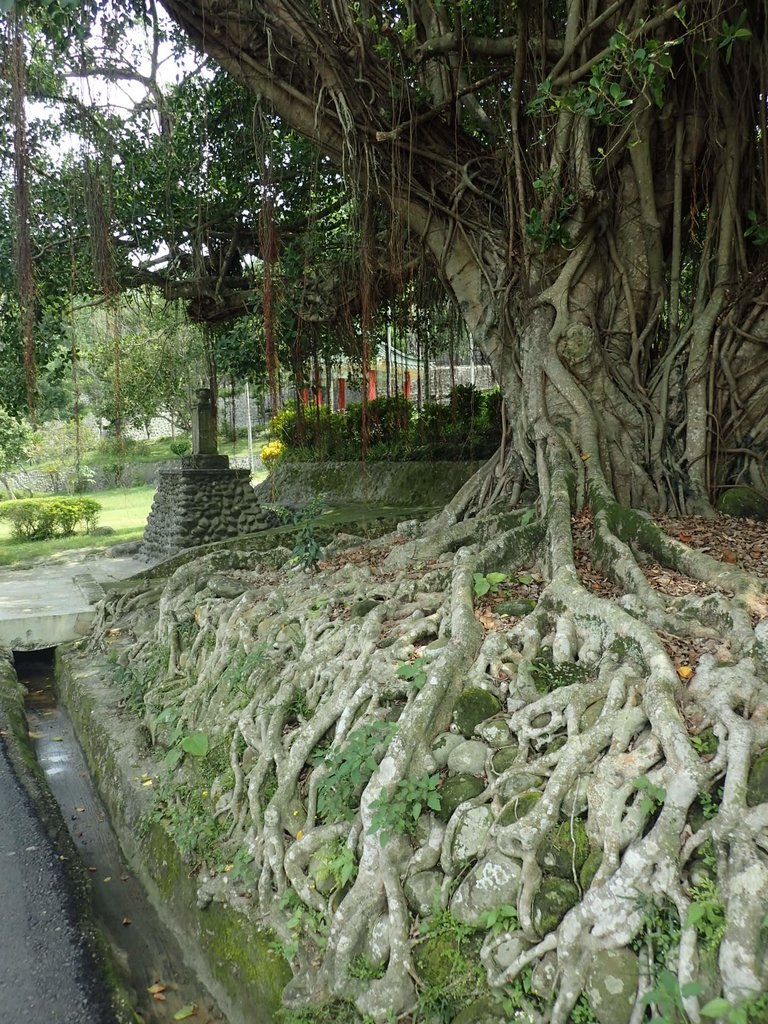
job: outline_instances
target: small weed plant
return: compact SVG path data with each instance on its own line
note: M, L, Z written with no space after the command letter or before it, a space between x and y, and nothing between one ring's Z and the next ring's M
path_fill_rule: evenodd
M396 786L392 794L382 790L379 795L372 803L373 814L369 834L379 833L381 845L385 846L393 834L412 835L422 811L426 810L439 811L441 807L441 798L438 791L439 775L435 774L403 779Z
M327 823L343 820L351 820L359 803L360 794L378 765L377 749L387 743L396 728L395 724L376 720L351 732L346 741L341 747L327 751L319 750L317 757L325 759L326 775L319 781L317 801L318 814Z
M286 925L292 935L290 941L284 944L281 951L288 961L293 960L297 955L301 941L306 940L311 942L319 949L324 949L327 941L327 924L323 915L318 911L308 907L302 902L295 890L288 888L280 899L280 906L288 915Z
M700 946L704 949L713 952L717 950L725 933L725 907L715 882L710 879L704 879L690 890L691 901L686 920L686 925L695 927Z
M397 677L411 682L414 691L418 693L425 683L427 678L424 658L420 657L411 662L404 662L398 665L396 672Z
M473 574L473 586L474 592L477 597L482 597L490 593L496 593L500 584L506 581L507 577L506 573L492 572L487 574L477 573Z
M357 862L354 851L348 846L344 840L340 839L321 859L319 868L317 872L317 881L322 882L328 879L332 880L333 886L333 891L342 891L357 873Z
M518 919L517 910L514 906L505 904L487 911L482 916L482 923L483 927L489 930L494 934L500 934L506 932L514 931L518 925Z
M643 794L640 803L640 811L644 814L654 814L663 804L666 797L666 790L662 787L655 784L646 776L642 776L633 781L633 787Z

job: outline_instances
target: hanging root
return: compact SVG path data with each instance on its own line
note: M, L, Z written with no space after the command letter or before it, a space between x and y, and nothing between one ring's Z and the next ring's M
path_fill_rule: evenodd
M762 623L766 584L669 538L652 520L617 505L598 477L590 480L594 561L620 594L618 601L601 596L582 583L572 547L567 452L551 437L540 451L546 485L541 519L496 505L472 520L464 515L472 502L493 497L495 462L432 523L336 556L310 576L290 565L286 550L227 561L220 554L182 567L161 587L153 583L101 609L98 642L118 648L154 608L154 630L141 637L130 667L146 673L145 717L160 752L192 732L205 733L210 749L203 763L187 756L164 786L176 786L208 768L211 827L220 838L219 864L234 860L244 868L228 886L213 862L201 876L201 898L248 890L258 916L275 927L295 971L284 995L289 1007L343 998L377 1021L446 1019L487 991L538 1021L565 1024L585 997L597 1009L612 971L615 1021L642 1021L662 977L672 977L688 1020L699 1021L701 1004L720 995L732 1006L757 1005L767 981L765 957L768 880L768 800L764 751L768 744L768 624ZM702 582L705 593L680 597L662 594L642 568L648 559ZM668 651L676 636L713 644L690 679L682 680ZM448 934L454 938L453 978L433 974ZM469 935L484 971L461 987ZM492 573L504 573L503 593L493 593ZM478 600L479 581L489 584L488 605ZM690 983L707 979L705 994Z

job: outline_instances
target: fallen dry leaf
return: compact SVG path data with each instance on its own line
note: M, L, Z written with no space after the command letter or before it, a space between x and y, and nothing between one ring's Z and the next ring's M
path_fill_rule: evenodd
M688 665L682 665L677 667L677 673L680 678L685 681L691 679L694 673L694 669Z
M164 992L168 988L165 984L158 982L148 987L147 992L153 995Z

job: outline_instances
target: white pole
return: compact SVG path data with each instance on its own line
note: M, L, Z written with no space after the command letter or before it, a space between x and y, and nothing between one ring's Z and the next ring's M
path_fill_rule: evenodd
M246 380L245 389L247 420L247 426L248 446L250 470L252 475L254 471L253 436L252 429L252 420L249 383Z

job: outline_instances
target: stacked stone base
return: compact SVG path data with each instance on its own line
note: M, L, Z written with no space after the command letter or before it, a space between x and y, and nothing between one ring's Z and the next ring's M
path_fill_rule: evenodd
M232 470L228 468L228 460L222 456L198 456L183 459L179 466L158 471L158 485L144 535L141 553L148 561L156 561L171 557L184 549L255 532L271 525L269 514L261 508L250 484L249 470Z

